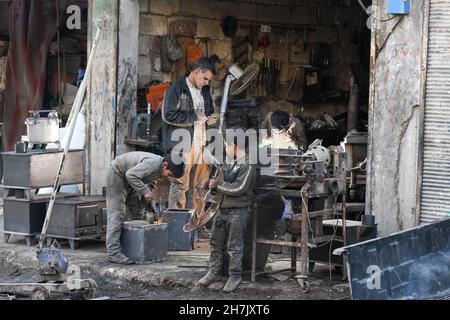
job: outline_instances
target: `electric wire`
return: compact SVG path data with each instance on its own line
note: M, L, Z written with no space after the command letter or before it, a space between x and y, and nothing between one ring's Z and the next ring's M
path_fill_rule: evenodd
M389 18L385 19L380 19L376 17L373 13L371 14L370 14L367 12L368 10L371 6L367 7L363 4L362 0L358 0L358 2L361 7L368 16L375 19L376 20L382 22L386 22L392 20L396 17L395 15Z

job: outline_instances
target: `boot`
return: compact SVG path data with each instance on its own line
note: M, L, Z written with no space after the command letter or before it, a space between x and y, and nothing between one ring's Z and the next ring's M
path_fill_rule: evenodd
M228 293L235 291L241 282L242 280L241 276L230 276L223 289L223 292Z
M130 265L131 264L135 264L135 261L134 261L123 254L121 253L115 253L117 254L109 255L108 256L108 261L113 263L120 264Z
M199 284L204 285L202 286L207 286L216 281L219 279L219 276L211 271L208 271L208 272L204 277L199 280Z

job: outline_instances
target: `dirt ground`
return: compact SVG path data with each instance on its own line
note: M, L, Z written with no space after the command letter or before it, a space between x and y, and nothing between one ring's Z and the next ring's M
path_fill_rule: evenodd
M220 282L213 283L208 289L197 285L190 288L175 286L150 286L143 284L120 282L93 274L82 274L95 280L98 287L96 294L96 299L127 300L344 300L350 298L349 288L345 282L339 280L339 276L336 272L332 276L333 282L331 286L325 274L327 270L322 270L322 272L310 277L310 291L306 294L300 291L299 287L294 279L286 280L281 288L273 285L275 279L258 277L258 287L253 287L248 280L244 278L243 285L244 289L239 289L233 294L224 294L221 290L227 278L223 278ZM2 265L0 269L0 283L15 283L38 282L40 277L36 269ZM78 299L78 297L69 295L52 295L51 300L63 300ZM16 299L23 300L29 300L31 296L8 293ZM6 299L5 293L0 291L0 299ZM267 290L260 290L262 285Z

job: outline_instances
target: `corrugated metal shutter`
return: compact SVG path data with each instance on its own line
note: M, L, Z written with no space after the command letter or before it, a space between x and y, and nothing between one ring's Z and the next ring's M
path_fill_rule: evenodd
M10 1L0 1L0 39L9 39L9 17L8 2Z
M450 0L430 0L430 7L427 62L427 71L424 128L424 145L421 200L421 210L420 223L428 223L446 217L450 215Z

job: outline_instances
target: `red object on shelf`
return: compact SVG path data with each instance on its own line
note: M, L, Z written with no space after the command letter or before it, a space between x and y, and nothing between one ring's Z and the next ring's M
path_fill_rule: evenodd
M151 112L153 113L157 111L159 109L165 94L166 90L169 88L170 84L168 83L163 83L161 84L152 86L148 88L148 92L146 96L147 103L151 104Z

